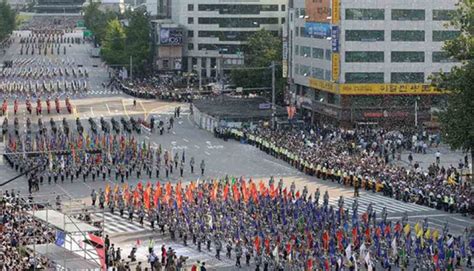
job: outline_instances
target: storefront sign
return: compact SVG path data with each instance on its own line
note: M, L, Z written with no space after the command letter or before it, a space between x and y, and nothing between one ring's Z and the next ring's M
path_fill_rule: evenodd
M329 22L328 16L329 17L331 13L330 9L331 5L330 4L330 0L305 0L305 13L307 17L306 21L311 22Z
M409 94L413 95L434 94L443 94L448 92L439 90L432 86L428 84L339 84L339 90L341 95L402 95Z
M326 38L331 36L331 27L329 23L310 22L306 22L305 25L305 34L307 37L320 38Z
M331 42L332 52L337 53L339 52L339 30L338 26L333 25L331 28Z
M340 0L332 0L332 15L331 13L332 20L332 24L339 24L340 20Z
M329 81L326 81L313 78L309 78L309 86L312 88L320 90L326 91L337 94L337 91L336 84L333 83Z

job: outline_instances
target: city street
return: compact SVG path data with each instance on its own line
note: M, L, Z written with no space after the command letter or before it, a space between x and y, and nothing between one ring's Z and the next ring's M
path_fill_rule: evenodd
M108 82L108 72L105 66L99 59L90 58L90 44L74 44L68 47L66 56L47 56L47 58L66 58L88 69L91 76L88 80L90 91L71 97L72 113L68 115L63 108L60 114L55 113L39 115L27 114L24 102L20 102L19 113L15 116L12 111L13 105L12 99L8 100L10 109L0 120L10 119L10 133L14 117L18 117L22 132L26 130L27 117L31 120L33 133L39 132L37 123L40 116L48 129L50 118L62 128L62 119L66 119L73 132L76 128L75 119L80 119L88 134L93 134L87 119L92 118L100 125L99 118L107 120L131 117L148 121L152 118L167 123L171 117L175 117L175 109L180 107L180 117L175 119L175 126L169 131L161 135L156 131L152 132L143 126L141 134L131 133L139 142L143 141L150 144L153 150L161 148L181 157L185 154L186 162L183 177L180 177L178 168L167 179L162 172L160 178L144 176L138 178L134 175L126 180L130 185L170 182L175 184L181 181L186 184L192 181L202 182L226 178L242 178L267 182L272 177L277 181L281 178L288 187L294 182L297 190L302 190L306 186L311 195L319 188L322 196L328 190L330 205L337 208L338 199L343 195L345 209L350 209L356 199L359 205L359 215L363 214L371 202L379 218L383 208L387 209L389 221L399 221L406 211L411 227L427 218L431 229L442 231L446 224L451 234L461 235L466 229L474 226L474 220L470 217L455 213L450 213L411 203L403 202L368 191L362 191L357 199L353 197L353 189L341 185L304 174L288 164L269 155L252 146L232 140L226 141L216 138L210 133L197 127L190 116L189 104L152 100L142 100L103 88L103 84ZM103 225L105 233L109 235L116 246L120 246L126 255L134 246L138 246L138 260L146 263L148 239L152 238L155 242L155 250L158 251L163 244L176 250L177 254L190 257L187 263L191 264L198 260L205 261L210 270L233 270L235 259L217 260L214 256L215 251L198 253L196 246L185 246L180 242L172 241L167 233L164 236L153 231L148 224L142 226L135 220L131 222L117 214L93 208L90 212L93 219L106 221ZM50 184L46 182L40 184L38 192L33 193L34 200L43 203L48 202L53 205L58 194L66 207L71 201L82 200L84 208L91 205L90 195L92 190L104 189L107 183L112 187L121 185L120 180L112 179L92 181L90 177L84 182L80 180L59 182ZM456 166L458 161L463 158L463 153L450 151L446 146L430 149L427 155L416 154L414 160L421 163L423 169L435 161L434 153L440 148L443 156L441 164L447 167L451 165ZM6 190L15 191L23 197L28 197L28 186L26 178L21 177L0 188L1 193ZM41 59L46 56L19 56L19 44L15 43L0 59L0 61L25 58ZM0 178L3 182L20 174L6 164L2 156L0 163ZM403 153L401 161L395 162L408 167L407 157L408 153ZM190 172L189 160L193 157L196 161L195 172ZM205 161L205 172L201 176L199 167L201 161ZM0 152L4 153L6 141L0 142ZM80 37L83 32L75 32L70 37ZM16 32L15 36L27 35L27 32ZM63 100L66 95L60 95Z

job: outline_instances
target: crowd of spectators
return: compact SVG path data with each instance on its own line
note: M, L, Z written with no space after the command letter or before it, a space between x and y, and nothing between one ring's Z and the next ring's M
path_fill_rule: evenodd
M20 30L30 30L36 33L43 32L60 31L68 33L72 32L77 25L77 24L82 18L79 16L48 16L34 15L27 20L20 26Z
M410 160L411 165L403 166L391 161L400 159L400 153L404 151L423 152L429 147L434 147L439 144L438 135L431 136L426 133L406 133L373 129L346 130L327 126L300 130L286 129L273 130L266 128L259 128L240 131L232 129L232 134L239 139L243 138L250 143L271 154L286 161L306 173L354 187L354 183L360 187L408 202L413 202L453 212L473 213L473 199L471 195L471 184L460 175L461 169L466 171L469 163L467 157L456 166L451 165L447 168L440 164L440 153L436 151L436 161L425 172L418 163Z
M53 229L42 223L35 220L26 212L30 209L21 198L12 190L11 192L7 191L0 194L0 271L17 270L51 270L53 267L47 259L36 255L25 247L29 245L49 243L54 241L55 235Z

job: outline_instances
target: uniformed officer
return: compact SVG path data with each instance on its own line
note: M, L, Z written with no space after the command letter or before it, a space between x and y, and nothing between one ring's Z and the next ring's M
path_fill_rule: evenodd
M204 158L201 162L200 166L201 170L201 175L204 175L205 167L205 163Z
M235 248L236 260L236 266L240 268L241 266L240 260L242 256L242 248L240 242L238 242Z
M100 209L104 209L105 198L105 194L104 191L102 191L101 187L99 190L99 205Z
M222 248L222 244L221 241L220 241L218 236L216 236L215 239L214 244L215 242L216 253L215 257L220 260L220 252ZM209 247L210 249L210 246Z
M190 164L191 174L195 173L194 172L194 166L195 162L194 157L191 157L190 162Z
M183 177L184 166L184 162L182 160L180 163L180 177Z
M91 195L92 205L93 206L95 207L95 205L97 197L97 192L96 194L95 189L92 189Z

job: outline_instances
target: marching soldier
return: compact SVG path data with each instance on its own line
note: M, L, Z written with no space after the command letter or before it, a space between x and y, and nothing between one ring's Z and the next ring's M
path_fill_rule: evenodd
M220 260L220 252L222 249L222 244L219 238L218 237L217 235L214 242L215 244L216 253L215 257ZM208 244L208 249L210 249L210 247Z
M236 260L236 266L240 268L241 266L240 260L242 256L242 248L240 242L238 242L235 248Z
M133 220L134 210L134 204L130 202L128 205L128 217L130 222L134 221Z
M14 114L16 115L18 111L18 101L16 98L14 101Z
M182 160L180 163L180 177L183 177L184 166L184 162Z

